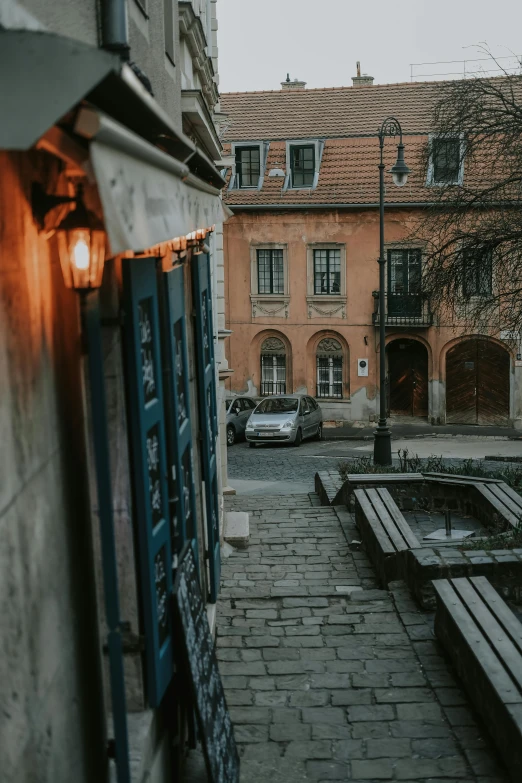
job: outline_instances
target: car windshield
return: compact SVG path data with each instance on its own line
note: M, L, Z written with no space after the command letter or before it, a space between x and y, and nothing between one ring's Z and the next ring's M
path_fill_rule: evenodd
M257 414L284 414L297 411L298 407L298 400L294 398L269 398L271 399L266 399L259 404L255 412Z

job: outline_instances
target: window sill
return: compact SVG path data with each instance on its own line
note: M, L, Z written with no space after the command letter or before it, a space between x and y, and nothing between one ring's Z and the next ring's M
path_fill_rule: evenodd
M289 314L289 306L290 296L286 294L250 294L252 309L252 317L267 317L288 318Z
M336 317L346 319L346 307L347 299L346 295L334 294L315 294L307 296L307 302L308 318L320 316Z

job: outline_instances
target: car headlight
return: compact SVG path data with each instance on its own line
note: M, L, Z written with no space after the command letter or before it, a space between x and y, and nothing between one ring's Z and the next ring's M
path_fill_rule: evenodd
M291 429L294 425L295 421L292 419L291 419L287 421L281 426L281 429L286 430Z

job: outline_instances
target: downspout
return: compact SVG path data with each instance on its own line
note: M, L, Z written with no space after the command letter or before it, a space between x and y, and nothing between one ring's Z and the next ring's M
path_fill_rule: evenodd
M101 17L102 39L102 47L108 50L119 54L123 60L128 61L130 52L128 30L128 26L127 5L126 0L101 0Z

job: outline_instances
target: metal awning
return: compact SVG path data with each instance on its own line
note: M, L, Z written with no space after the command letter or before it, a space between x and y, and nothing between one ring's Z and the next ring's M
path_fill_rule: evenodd
M219 191L193 175L187 166L147 142L107 116L92 108L84 108L79 111L74 130L76 134L89 140L89 155L103 207L106 229L113 255L130 249L139 252L171 239L225 221L227 216L222 205Z
M176 127L171 119L147 91L129 66L121 61L118 56L75 40L48 32L31 30L0 30L0 105L2 109L2 120L0 124L0 150L28 150L54 125L83 101L88 101L149 142L167 151L169 155L187 164L192 173L216 187L221 188L225 183L212 162Z

